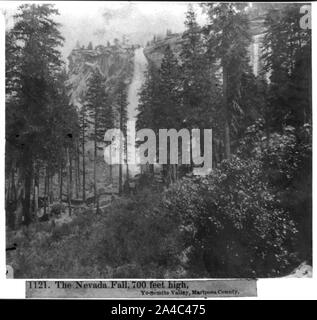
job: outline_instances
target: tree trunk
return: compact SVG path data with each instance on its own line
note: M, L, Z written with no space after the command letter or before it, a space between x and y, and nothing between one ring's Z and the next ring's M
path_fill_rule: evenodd
M50 187L50 171L48 167L47 172L47 183L46 181L47 185L47 196L48 206L51 202L50 195L51 190Z
M35 168L34 183L34 211L35 217L37 217L39 206L38 200L39 194L39 173L38 168Z
M54 201L54 189L53 187L54 183L53 181L54 177L55 176L51 175L49 180L50 188L50 202L53 203Z
M223 66L223 96L224 116L224 125L225 135L224 139L225 143L225 157L226 159L230 159L231 155L230 144L230 112L228 102L228 72L227 67L224 63Z
M266 105L265 108L265 124L266 140L266 144L267 148L269 146L270 134L270 115L268 105Z
M95 131L94 148L94 202L96 208L97 200L97 144L96 129Z
M44 184L44 215L46 215L47 211L47 198L48 200L47 194L48 190L47 179L48 171L46 166L45 168Z
M154 164L149 164L149 171L151 176L154 177Z
M67 146L66 151L66 159L67 177L67 199L69 211L69 215L71 215L71 186L70 169L70 160L69 149Z
M76 168L75 172L76 188L76 196L77 200L79 198L80 186L80 165L79 160L80 162L79 155L79 151L78 140L76 143Z
M10 170L9 185L8 200L11 201L15 202L16 200L16 194L15 177L15 171L13 165L11 170Z
M31 223L32 219L30 207L31 197L32 180L33 176L33 165L31 161L29 161L29 165L25 170L24 189L25 193L24 191L23 211L23 221L25 225L29 225Z
M38 213L39 207L38 199L39 193L39 191L38 184L35 184L34 187L34 213L36 218Z
M69 189L70 195L70 201L73 197L73 166L72 155L70 151L69 152L69 183L70 191Z
M214 167L217 167L218 163L220 163L220 155L219 155L221 151L220 149L219 151L220 147L220 143L216 141L214 143L214 149L213 147L214 153L213 152L214 156Z
M174 181L176 182L178 179L178 165L176 164L174 164Z
M127 191L128 193L130 188L129 186L130 178L129 173L128 156L128 152L127 147L128 149L128 145L129 144L125 143L124 150L126 158L125 158L126 174L126 179L125 184L127 187Z
M122 193L122 165L121 160L122 162L121 149L120 151L120 157L119 172L119 195L123 194Z
M18 175L17 181L18 179L17 186L16 206L15 215L15 222L14 224L17 229L21 224L23 219L24 201L23 202L24 196L24 186L22 173L22 169L20 168L19 167L17 177Z
M123 156L122 158L123 143L122 138L120 133L120 142L119 159L119 195L122 195L123 188L122 179L122 164ZM120 111L120 131L122 134L123 130L123 107L121 102Z
M17 203L16 202L16 191L14 175L14 165L11 166L10 172L9 179L7 196L6 209L6 224L10 227L8 228L14 229L15 225L15 218L14 214L16 207Z
M110 156L109 172L109 176L111 187L113 184L113 174L112 159L112 147L109 148L110 153L109 158Z
M64 165L60 164L59 177L59 195L60 201L62 201L63 193L63 166Z
M85 135L84 130L83 128L82 141L82 166L83 174L82 172L83 177L82 182L82 191L83 201L86 201L85 185L86 183L85 166Z
M78 180L77 167L77 153L76 151L76 156L74 160L75 162L75 175L74 173L75 181L75 196L77 200L79 196L78 184Z

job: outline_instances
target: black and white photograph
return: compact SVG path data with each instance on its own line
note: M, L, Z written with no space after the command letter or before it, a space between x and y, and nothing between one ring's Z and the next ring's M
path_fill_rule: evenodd
M5 17L5 123L5 173L3 177L7 277L17 279L255 279L270 278L312 278L312 268L312 49L311 4L307 2L204 2L0 1L0 11Z

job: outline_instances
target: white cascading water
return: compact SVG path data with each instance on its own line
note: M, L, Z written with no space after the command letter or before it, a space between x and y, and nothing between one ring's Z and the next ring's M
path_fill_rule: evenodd
M137 111L139 100L139 93L143 84L145 80L145 71L147 70L147 66L148 62L143 52L143 48L139 48L135 50L134 61L134 69L133 76L128 92L128 96L127 117L128 121L137 121L138 109ZM140 172L140 167L137 163L138 161L136 158L136 165L129 164L128 167L129 177L133 177ZM132 154L128 156L133 156Z

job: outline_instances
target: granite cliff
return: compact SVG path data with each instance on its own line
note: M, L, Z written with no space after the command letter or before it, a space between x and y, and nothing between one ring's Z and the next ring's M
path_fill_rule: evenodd
M92 49L82 47L73 49L68 58L69 62L69 78L67 82L67 86L69 90L70 103L79 107L87 91L88 82L93 70L98 69L105 79L105 90L111 91L115 89L117 83L122 78L127 84L132 75L133 63L134 47L121 45L117 43L118 44L105 46L100 45Z

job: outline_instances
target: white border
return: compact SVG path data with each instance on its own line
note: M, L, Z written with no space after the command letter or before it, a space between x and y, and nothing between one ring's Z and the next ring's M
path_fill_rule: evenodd
M0 188L0 206L1 210L0 217L0 298L11 299L18 299L25 298L25 280L15 279L6 279L5 248L5 207L4 196L5 192L4 187L5 157L5 69L5 25L4 16L0 14L0 112L0 173L1 177ZM262 279L258 280L258 298L218 298L216 299L234 300L238 299L243 300L264 300L269 299L278 300L283 299L287 300L298 299L300 300L317 299L317 279L314 275L313 278L298 279L294 278L272 279ZM316 85L317 70L316 65L316 35L314 30L317 30L317 23L316 19L312 19L312 53L313 61L312 65L313 85L312 91L313 97L313 124L316 124L316 114L315 110L317 98ZM313 153L313 216L315 216L315 199L317 196L315 168L317 164L317 159ZM313 244L316 243L317 221L313 217ZM313 125L313 151L317 148L316 137L316 131ZM312 18L317 12L317 2L312 2ZM316 266L316 247L313 245L313 265ZM62 279L65 280L78 280L76 279ZM61 280L59 279L46 279L49 280ZM22 1L25 3L33 1ZM91 281L93 279L86 279Z

